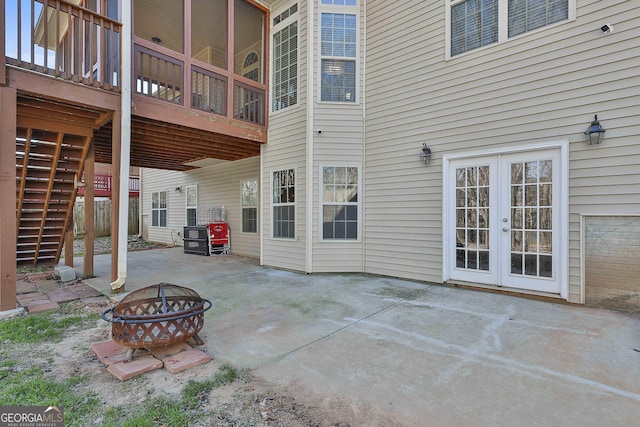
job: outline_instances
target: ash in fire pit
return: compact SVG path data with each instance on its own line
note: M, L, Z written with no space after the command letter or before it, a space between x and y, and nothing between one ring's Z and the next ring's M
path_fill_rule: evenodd
M102 313L102 319L112 323L112 337L114 341L130 349L129 360L135 348L153 348L183 342L192 337L198 339L197 334L204 325L204 312L211 308L212 304L209 300L200 297L198 293L191 289L168 283L161 283L135 291L128 295L114 307L109 309Z

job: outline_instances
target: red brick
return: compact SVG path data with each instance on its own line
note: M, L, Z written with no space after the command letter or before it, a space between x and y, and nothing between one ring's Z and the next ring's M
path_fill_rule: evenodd
M20 304L24 306L30 303L31 302L46 299L46 296L40 292L34 292L30 293L18 295L17 294L17 299Z
M89 286L85 284L81 283L75 285L67 286L65 289L74 294L80 298L85 298L94 297L102 295L100 292Z
M58 288L47 293L47 295L52 302L62 303L72 301L78 299L78 297L64 288Z
M181 352L175 355L164 358L162 360L166 369L170 372L174 374L185 370L208 362L211 360L211 356L198 349L192 349L187 351Z
M128 348L117 343L112 339L91 344L91 348L101 362L106 365L111 365L125 361L128 349Z
M58 304L47 299L43 300L35 301L31 302L25 307L29 314L34 314L46 311L51 310L59 309L61 307Z
M162 359L177 355L179 353L190 350L193 348L186 343L182 342L183 343L178 343L150 349L151 354L155 357L162 360Z
M16 284L16 293L18 294L22 294L35 292L37 291L37 287L35 283L33 282L22 281L18 281Z
M108 367L107 370L113 375L122 381L129 379L147 372L162 368L163 362L155 358L149 354L144 354L146 355L136 357L130 362L117 363Z

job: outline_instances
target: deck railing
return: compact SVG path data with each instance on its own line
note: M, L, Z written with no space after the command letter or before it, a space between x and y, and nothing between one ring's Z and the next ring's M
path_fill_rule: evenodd
M230 118L249 122L261 126L266 126L266 85L236 75L228 71L200 61L193 61L189 56L158 47L147 41L137 38L134 42L134 90L137 94ZM228 94L232 89L233 95L230 100Z
M121 50L120 23L90 10L59 0L4 0L5 14L5 55L7 64L112 91L119 92L118 77L120 72L119 61L119 54Z
M94 196L99 197L111 197L112 193L112 174L94 174ZM139 176L130 176L128 187L130 197L139 196L140 186ZM78 190L78 195L83 196L84 194L84 187L80 187Z

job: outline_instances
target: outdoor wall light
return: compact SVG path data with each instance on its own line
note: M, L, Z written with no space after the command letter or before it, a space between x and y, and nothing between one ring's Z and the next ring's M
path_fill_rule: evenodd
M155 44L159 44L161 43L161 39L158 37L155 36L151 38L151 41Z
M175 191L180 193L182 192L182 188L183 187L179 186L175 188Z
M584 133L586 141L589 145L599 144L603 141L606 130L601 126L598 120L597 113L588 129Z
M420 154L420 160L423 165L427 165L430 161L432 153L430 148L428 147L426 143L423 143L423 145Z

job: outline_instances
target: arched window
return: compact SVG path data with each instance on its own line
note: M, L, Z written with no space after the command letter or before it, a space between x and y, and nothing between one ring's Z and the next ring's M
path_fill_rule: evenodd
M260 74L259 69L260 69L259 62L260 62L258 54L254 52L250 52L246 57L243 64L243 76L252 80L259 82L260 78Z

